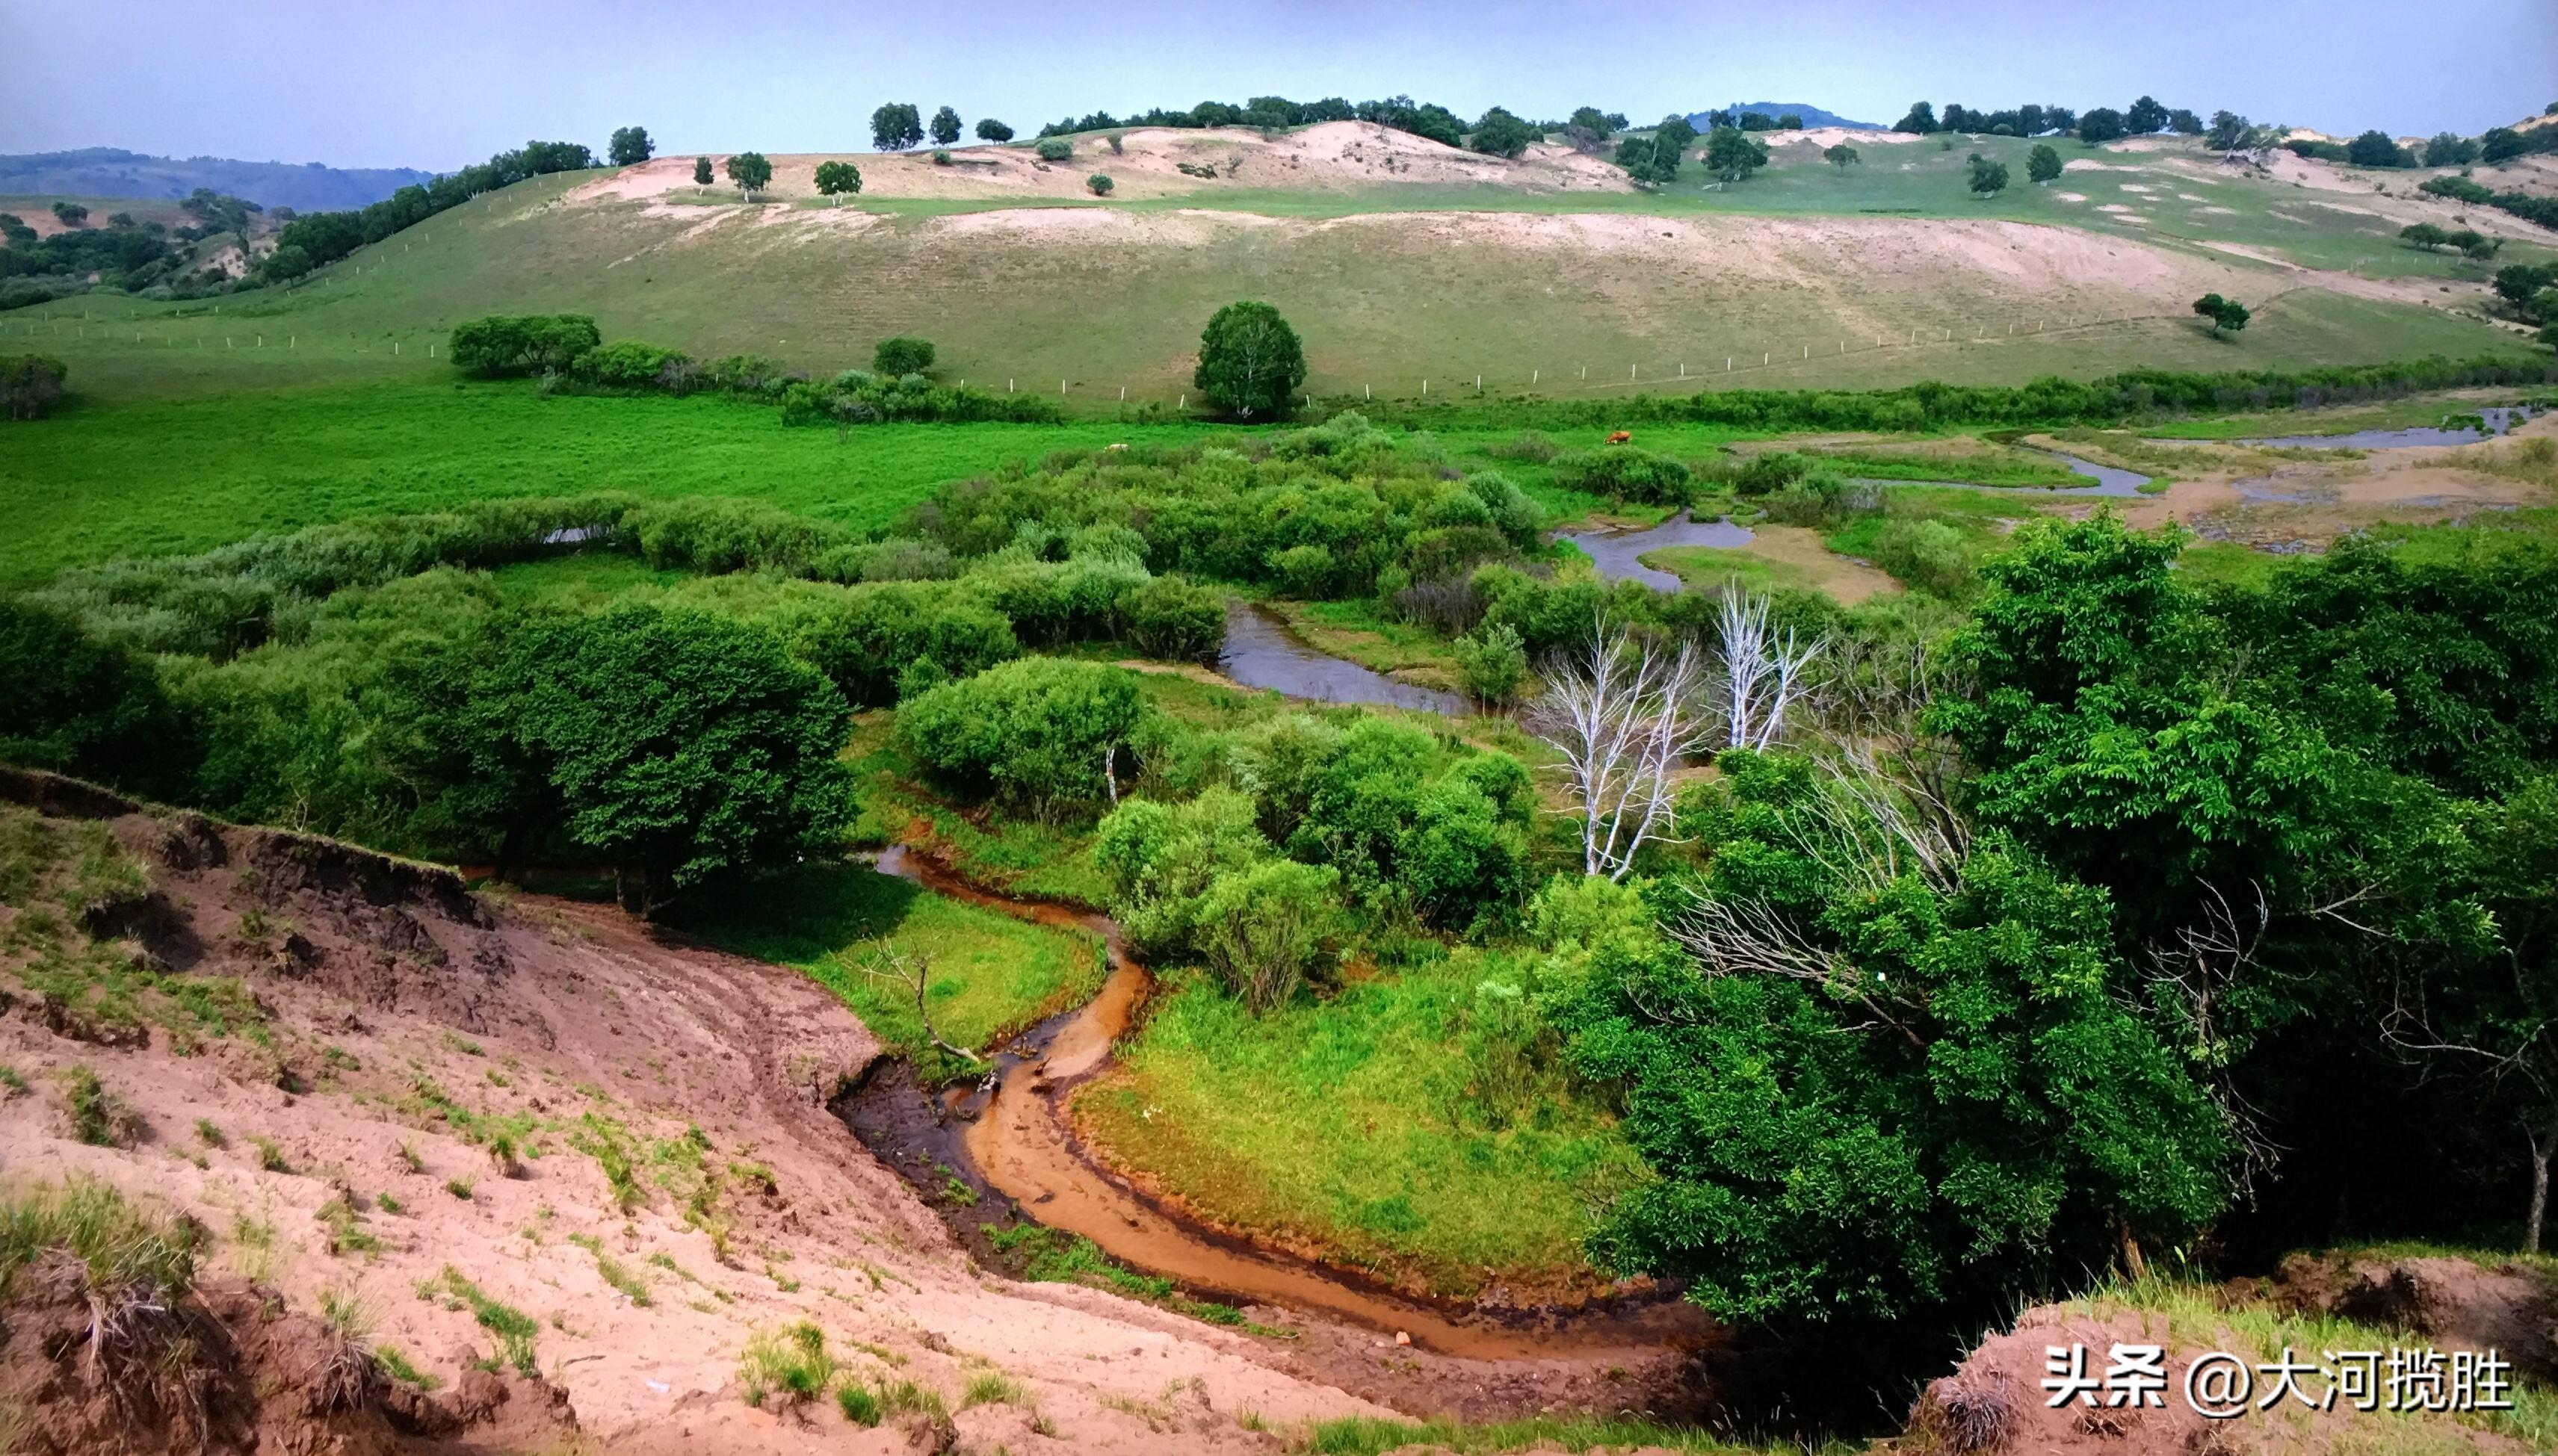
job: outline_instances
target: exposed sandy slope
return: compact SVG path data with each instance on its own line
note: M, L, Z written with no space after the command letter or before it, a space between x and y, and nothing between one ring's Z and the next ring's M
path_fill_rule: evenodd
M611 912L542 900L502 906L463 894L451 874L282 835L178 824L125 812L111 821L118 840L150 865L158 897L136 940L171 967L242 975L275 1015L272 1052L234 1037L180 1057L162 1031L146 1046L109 1046L60 1033L24 998L0 1024L0 1055L37 1089L0 1104L0 1160L18 1178L87 1172L189 1211L221 1237L223 1262L275 1285L289 1310L313 1310L323 1290L352 1289L376 1312L376 1334L452 1387L491 1343L466 1313L413 1291L448 1265L541 1321L539 1366L569 1395L579 1425L615 1451L906 1450L904 1433L853 1429L829 1408L803 1421L749 1407L734 1386L738 1351L754 1330L805 1318L823 1326L850 1367L870 1378L912 1379L942 1392L963 1440L977 1450L1176 1452L1273 1448L1238 1420L1248 1410L1276 1424L1381 1408L1280 1369L1275 1345L1076 1286L1013 1283L979 1273L928 1213L826 1113L819 1099L878 1052L877 1042L830 994L789 972L655 940ZM139 1110L148 1131L132 1151L69 1141L52 1072L81 1062ZM689 1125L703 1129L722 1180L713 1221L728 1224L728 1262L655 1175L645 1149L675 1146ZM479 1117L529 1114L538 1124L512 1176L418 1100L427 1083ZM570 1144L590 1113L625 1128L640 1150L645 1206L617 1212L598 1161ZM1023 1382L1046 1429L1020 1404L957 1405L967 1378L991 1369ZM378 1251L331 1256L322 1207L347 1196ZM571 1235L585 1235L650 1285L647 1308L615 1291ZM1387 1361L1365 1333L1324 1336L1338 1363ZM232 1238L242 1219L273 1224L271 1252ZM251 1137L272 1137L287 1171L263 1170ZM1446 1374L1462 1387L1496 1377L1478 1368ZM27 779L0 773L0 793L27 794ZM206 1146L198 1120L219 1127L226 1145Z
M1112 177L1114 199L1133 199L1187 197L1225 189L1324 191L1376 183L1496 185L1530 194L1633 191L1622 170L1558 145L1538 144L1516 161L1488 157L1368 123L1334 121L1264 139L1255 129L1137 129L1120 134L1119 151L1095 135L1075 138L1070 160L1052 164L1038 160L1027 140L1003 146L977 145L950 149L950 165L934 165L929 147L899 154L812 154L773 156L775 179L766 199L790 201L817 198L813 172L821 161L848 160L861 169L863 199L1069 199L1090 197L1085 179L1098 172ZM649 199L674 194L697 198L690 156L658 158L586 185L570 195L575 200ZM1213 170L1213 179L1184 174L1181 166ZM713 191L733 193L722 174ZM725 153L712 155L715 170L726 161Z

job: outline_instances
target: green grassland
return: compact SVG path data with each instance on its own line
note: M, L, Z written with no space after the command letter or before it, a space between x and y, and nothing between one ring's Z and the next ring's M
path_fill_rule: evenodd
M1515 1118L1489 1116L1478 1095L1466 1039L1481 983L1516 980L1516 969L1467 949L1440 961L1352 982L1337 995L1252 1018L1235 999L1195 982L1179 982L1156 1002L1143 1035L1123 1050L1122 1067L1078 1096L1074 1111L1108 1148L1210 1217L1317 1243L1347 1261L1453 1296L1480 1288L1490 1267L1511 1280L1564 1286L1588 1276L1581 1246L1597 1203L1640 1177L1640 1165L1605 1114L1559 1086L1534 1089Z
M938 895L858 864L811 862L731 888L681 919L686 930L735 953L799 969L840 995L883 1041L914 1054L926 1049L910 985L879 972L882 956L891 954L927 965L926 1001L934 1031L951 1043L978 1049L1050 1012L1077 1003L1098 990L1104 969L1099 945L1091 937L1039 925Z

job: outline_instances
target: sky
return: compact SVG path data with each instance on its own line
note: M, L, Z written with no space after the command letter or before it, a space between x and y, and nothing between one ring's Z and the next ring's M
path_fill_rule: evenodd
M2558 0L2232 5L2223 0L1975 0L1959 8L1878 0L1779 0L1756 4L1520 4L1507 0L1220 4L1159 0L903 5L735 0L713 5L605 0L240 0L71 5L0 0L0 154L110 145L153 154L448 170L533 138L602 143L615 126L644 124L664 153L867 151L870 110L887 99L999 117L1027 134L1048 119L1275 93L1292 97L1413 95L1472 117L1493 103L1539 118L1591 103L1642 121L1735 101L1797 101L1888 125L1919 98L1989 109L2030 101L2120 108L2142 92L2206 115L2216 108L2335 133L2475 134L2558 102Z

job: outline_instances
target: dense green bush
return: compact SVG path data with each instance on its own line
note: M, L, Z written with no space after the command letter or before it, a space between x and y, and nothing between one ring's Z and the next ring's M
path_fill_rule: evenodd
M1615 501L1684 506L1692 493L1693 473L1684 463L1629 444L1563 456L1555 462L1556 483Z
M166 791L181 781L192 756L187 732L174 717L167 696L148 662L127 649L91 642L71 619L31 604L0 597L0 762L60 771L111 782Z
M1227 304L1216 311L1204 330L1193 382L1215 408L1238 419L1285 419L1293 410L1307 371L1301 339L1276 309L1265 303L1246 301Z
M588 349L572 359L567 372L578 381L600 387L683 393L691 383L695 372L689 357L682 352L636 341L618 341Z
M63 399L68 370L61 360L49 356L31 353L0 356L0 414L13 421L30 421L45 418Z
M936 349L930 340L912 336L893 336L882 339L875 345L873 367L877 373L893 378L911 374L925 374L932 368Z
M1133 674L1116 666L1035 656L1010 662L923 693L902 705L897 720L898 742L925 769L961 788L1048 814L1106 797L1121 766L1118 761L1138 724L1142 705Z
M1145 656L1171 661L1187 660L1213 664L1222 651L1225 633L1225 601L1222 594L1208 587L1190 584L1176 576L1159 577L1123 596L1120 604L1127 640Z
M1034 143L1035 154L1043 161L1057 163L1068 160L1072 154L1072 143L1062 137L1045 137Z
M456 367L488 378L566 370L578 357L601 344L601 334L592 317L576 315L539 315L531 316L492 316L456 324L449 336L449 350Z

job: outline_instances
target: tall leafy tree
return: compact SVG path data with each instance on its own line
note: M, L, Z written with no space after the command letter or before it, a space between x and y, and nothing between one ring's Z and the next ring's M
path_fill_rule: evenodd
M2028 164L2029 181L2037 185L2047 184L2060 178L2063 172L2063 165L2058 151L2048 144L2036 144L2029 153Z
M2145 94L2139 98L2129 107L2124 116L2124 124L2128 134L2139 136L2151 135L2167 128L2171 118L2169 110L2154 98Z
M1717 127L1709 135L1703 161L1708 171L1727 183L1741 182L1767 163L1770 153L1765 145L1738 128Z
M1193 383L1219 409L1242 420L1284 418L1293 408L1308 371L1300 337L1273 306L1246 300L1221 307L1205 328Z
M2006 164L1974 152L1967 161L1967 189L1973 196L1990 197L2004 191L2009 184L2010 176Z
M1014 129L999 120L990 117L980 119L976 124L974 133L979 140L1000 143L1011 141L1015 134Z
M732 155L724 165L729 179L740 191L743 197L751 198L771 185L774 173L773 165L763 153L750 151Z
M1844 171L1847 167L1861 164L1861 157L1857 149L1844 143L1837 143L1823 150L1822 157L1837 169Z
M916 104L909 102L893 102L880 105L872 114L872 132L875 149L884 152L895 152L911 149L923 140L924 133L922 119Z
M1896 131L1915 134L1932 134L1940 128L1932 103L1921 100L1914 103L1906 115L1893 127Z
M2125 120L2122 114L2110 108L2093 108L2078 119L2077 134L2082 141L2093 146L2118 139L2125 134Z
M2357 167L2390 168L2402 165L2405 159L2396 141L2385 132L2373 129L2358 135L2346 146L2347 161Z
M706 187L712 185L714 178L712 164L707 156L696 157L692 175L695 185Z
M647 161L653 156L654 145L643 126L628 126L617 129L611 136L608 146L608 157L615 166L629 166Z
M483 687L505 704L506 736L555 791L567 840L613 866L626 907L652 915L682 891L713 876L777 860L831 841L850 819L850 776L835 756L849 730L851 710L824 676L792 659L773 634L705 613L631 605L586 618L531 622L515 632Z
M1515 159L1530 145L1542 140L1542 131L1499 106L1493 106L1477 122L1467 141L1471 149L1484 154Z
M936 146L947 147L957 142L963 133L961 119L952 107L944 105L936 110L929 123L929 135Z
M837 159L818 163L814 173L814 184L821 195L832 197L860 193L862 185L862 179L858 166Z

